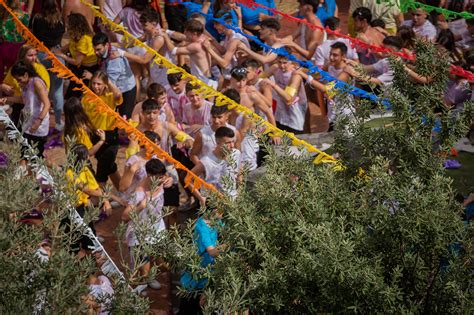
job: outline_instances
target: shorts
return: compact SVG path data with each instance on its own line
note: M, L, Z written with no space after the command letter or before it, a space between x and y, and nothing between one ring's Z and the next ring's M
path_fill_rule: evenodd
M35 136L25 133L24 133L23 137L25 138L30 146L34 146L38 152L37 155L39 157L43 157L44 149L47 140L47 136L39 137L41 136ZM21 157L24 158L28 148L28 146L24 145L22 145L21 150Z
M64 226L64 231L66 234L71 236L74 241L70 246L70 251L76 254L82 249L87 250L91 250L95 248L93 240L85 234L81 233L82 229L77 230L75 222L71 222L69 214L61 221L60 226ZM80 205L76 207L77 213L83 218L87 209L85 205ZM92 222L89 222L88 226L92 231L95 236L96 232Z
M95 155L97 162L97 167L95 177L99 183L103 183L107 182L109 176L117 172L118 168L116 162L115 162L119 147L118 140L118 129L113 130L106 130L106 141L98 151Z
M164 188L164 206L168 206L177 207L179 206L179 199L180 195L179 188L178 184L173 184L172 186L168 188Z

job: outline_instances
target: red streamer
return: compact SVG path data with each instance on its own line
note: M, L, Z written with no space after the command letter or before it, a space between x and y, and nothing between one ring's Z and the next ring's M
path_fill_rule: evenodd
M411 61L415 60L415 55L404 52L398 52L386 47L369 44L359 39L351 37L348 35L319 26L314 25L303 19L298 18L277 10L257 3L252 0L235 0L236 2L253 9L259 7L267 10L276 15L279 15L293 22L300 23L307 25L310 29L315 30L325 31L329 34L334 35L338 37L347 39L351 42L353 47L358 47L369 50L372 52L387 53L398 56ZM470 82L474 82L474 74L471 72L466 70L459 66L451 65L450 69L450 73L457 76L465 78Z

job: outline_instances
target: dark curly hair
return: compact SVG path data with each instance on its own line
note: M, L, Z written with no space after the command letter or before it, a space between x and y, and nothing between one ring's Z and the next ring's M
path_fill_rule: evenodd
M79 13L71 13L67 18L67 26L70 37L74 40L79 40L82 36L87 35L92 35L93 33L92 29L91 29L89 24L84 15L83 15Z

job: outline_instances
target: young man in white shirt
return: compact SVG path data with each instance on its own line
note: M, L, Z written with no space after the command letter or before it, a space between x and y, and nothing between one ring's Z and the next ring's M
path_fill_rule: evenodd
M437 35L437 31L435 27L431 22L427 20L428 15L422 8L418 8L412 12L412 20L405 21L402 25L406 25L412 27L413 31L418 37L427 39L433 42L435 41Z

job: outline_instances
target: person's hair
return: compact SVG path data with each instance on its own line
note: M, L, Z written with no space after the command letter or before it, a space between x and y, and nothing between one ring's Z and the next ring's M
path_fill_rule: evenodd
M225 137L230 138L234 138L235 134L233 130L231 128L223 126L224 127L219 127L215 132L215 137L216 139L220 139Z
M318 9L319 5L319 0L301 0L300 3L300 4L305 5L310 5L312 8L313 13L316 13Z
M223 92L223 96L224 95L237 103L240 103L241 100L240 95L240 94L236 89L230 88Z
M280 30L281 26L278 20L274 18L266 18L268 19L264 19L260 24L260 27L263 27L272 29L276 31L277 32Z
M413 48L415 41L415 34L412 28L408 26L399 26L398 30L396 35L401 39L402 47L405 48Z
M79 144L74 144L71 148L70 153L74 155L73 167L77 169L82 166L88 167L88 163L87 162L89 158L89 152L86 146L83 144L77 143Z
M166 94L166 90L161 84L157 83L151 83L148 87L146 91L147 97L150 98L157 98L165 94Z
M386 36L383 41L382 43L385 45L387 45L395 47L398 49L401 49L402 47L402 41L400 37L396 36Z
M336 17L328 17L325 22L325 26L329 28L330 30L335 31L340 25L340 19Z
M75 40L79 40L82 36L87 35L92 35L93 33L88 22L85 17L85 16L80 13L71 13L67 18L67 28L71 38Z
M372 14L370 10L366 7L360 7L356 9L352 14L353 19L364 20L366 20L368 24L370 24L372 20Z
M153 158L146 162L145 167L148 176L156 176L165 175L166 173L166 168L164 164L158 159Z
M68 136L70 137L77 136L78 132L81 128L84 128L87 134L91 137L95 133L95 128L87 115L84 110L80 100L76 97L71 97L65 102L63 110L65 119L64 132L64 137Z
M231 70L231 77L236 80L239 81L246 80L247 78L248 71L246 67L241 66L237 66Z
M348 48L346 44L342 42L335 42L330 46L332 50L333 49L339 49L343 55L347 55Z
M206 20L204 16L198 12L195 12L190 15L190 19L188 20L193 20L197 21L203 25L203 28L206 23Z
M62 17L61 11L59 9L57 5L57 1L55 0L43 0L42 5L41 12L37 13L36 17L34 18L41 18L47 23L51 26L53 26L59 24L63 22Z
M141 15L139 19L140 23L143 24L147 23L147 22L151 23L155 23L160 24L160 17L159 13L154 10L150 9L146 9Z
M189 82L186 84L185 91L186 94L190 92L191 91L196 90L200 88L200 86L192 83L190 82Z
M184 30L188 32L195 33L199 35L203 34L204 30L204 25L199 21L194 19L190 19L185 23Z
M31 50L36 50L36 48L28 44L24 44L20 49L18 55L18 60L23 60L28 52Z
M146 99L142 104L142 112L145 112L151 110L155 110L160 109L160 108L159 104L155 101L151 99Z
M447 29L443 29L439 31L436 41L436 43L442 46L447 50L451 52L455 51L455 39L454 35L451 30Z
M167 79L170 86L172 86L176 84L182 80L182 73L171 73L167 75Z
M386 25L384 21L382 20L384 19L375 19L370 22L372 23L370 23L372 27L382 27L380 28L385 29Z
M11 69L11 74L13 77L17 77L25 75L26 72L30 78L33 77L38 77L38 75L36 71L33 66L33 65L23 62L25 61L20 60L13 65Z
M229 111L228 107L224 105L220 106L213 105L211 108L210 112L211 116L217 116L222 115L229 112Z
M104 45L110 42L108 37L105 33L101 32L99 32L94 35L92 40L93 46L102 45Z
M150 140L155 143L159 143L161 140L161 138L156 132L148 130L144 132L144 135Z
M251 67L257 69L261 66L261 63L254 59L246 59L241 65L241 66L246 68Z
M90 81L90 85L92 85L92 81L97 78L103 81L106 86L109 84L109 79L106 73L102 71L96 71L93 75Z
M142 11L146 9L147 8L149 4L149 0L133 0L127 7L133 8L134 9L138 11Z

